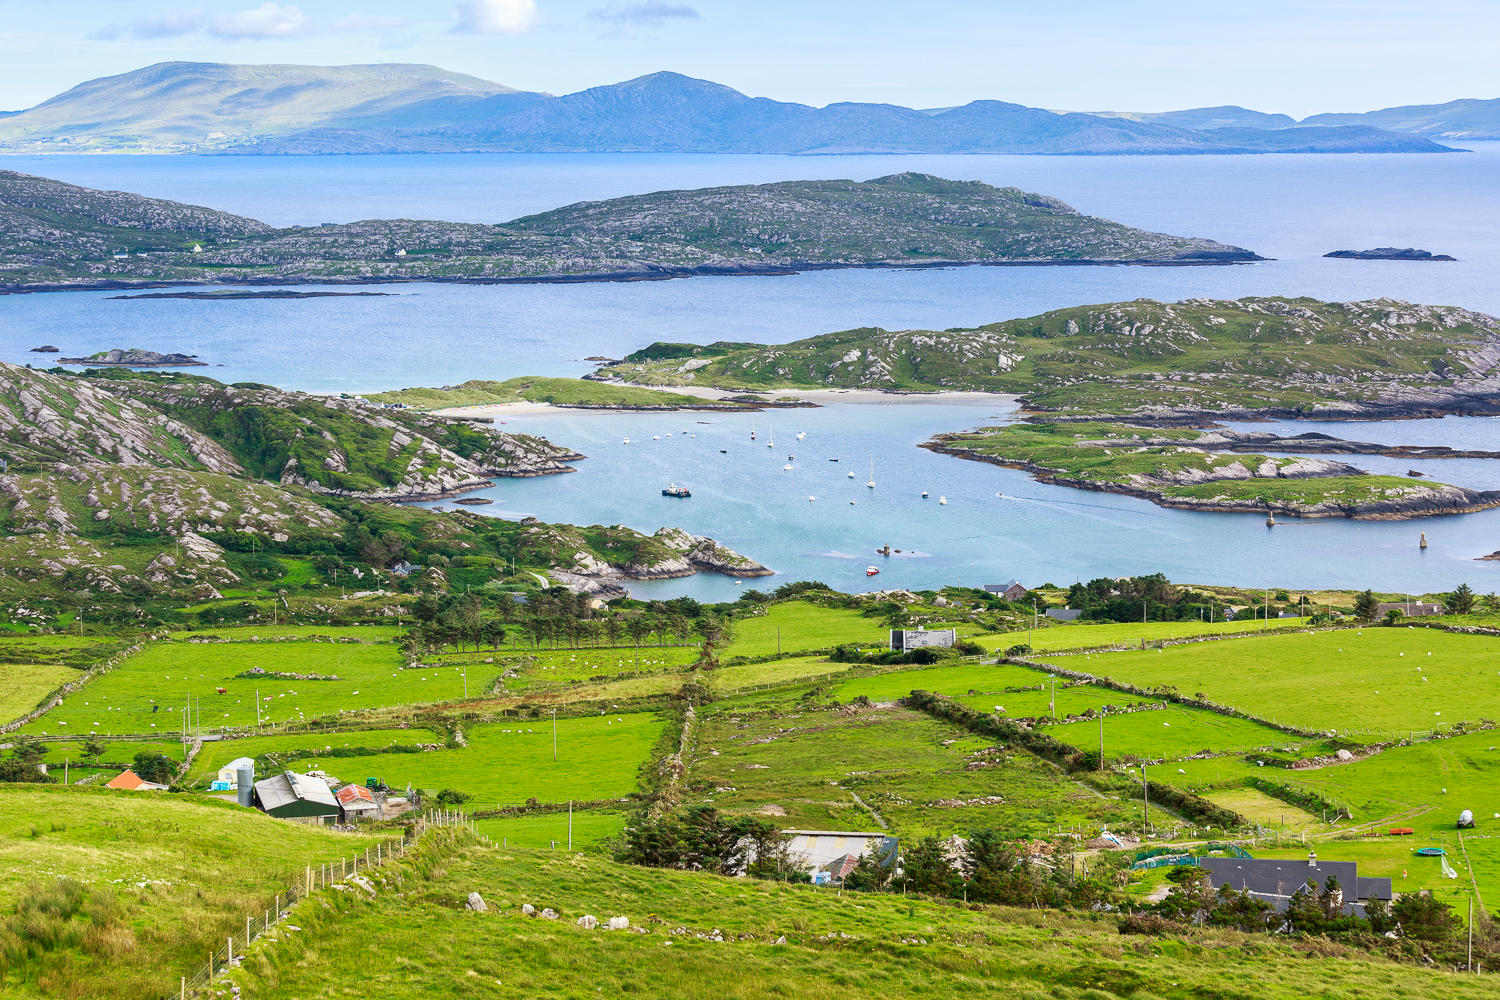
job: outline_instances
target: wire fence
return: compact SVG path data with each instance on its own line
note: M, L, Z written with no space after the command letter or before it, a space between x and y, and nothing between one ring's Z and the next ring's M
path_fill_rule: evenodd
M179 991L162 1000L184 1000L209 988L216 976L239 965L252 943L272 928L287 921L295 904L315 892L348 885L346 880L405 856L427 827L472 827L472 820L468 815L452 810L432 810L423 814L420 822L407 828L402 837L377 842L364 848L363 852L317 864L304 866L304 870L290 878L284 891L276 894L263 911L245 914L244 929L225 936L225 944L207 953L205 964L196 968L191 974L180 977Z

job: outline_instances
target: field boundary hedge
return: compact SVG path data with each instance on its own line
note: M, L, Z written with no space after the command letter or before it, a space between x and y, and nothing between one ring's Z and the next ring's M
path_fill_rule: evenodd
M1207 700L1187 697L1171 687L1144 688L1136 685L1065 668L1052 664L1015 657L1005 657L1003 662L1051 672L1101 687L1142 697L1165 699L1176 704L1208 711L1227 717L1250 721L1305 739L1317 739L1323 737L1323 733L1272 721L1247 712Z

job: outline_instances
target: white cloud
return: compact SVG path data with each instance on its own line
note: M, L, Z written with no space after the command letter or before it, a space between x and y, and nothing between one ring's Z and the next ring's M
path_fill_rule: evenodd
M535 0L470 0L456 6L454 13L456 23L453 30L458 33L471 34L518 34L526 32L538 22L539 14Z
M91 34L90 39L111 40L127 36L136 39L154 39L181 36L200 29L208 17L201 6L194 9L137 18L126 24L112 23Z
M356 12L337 19L330 23L330 27L338 31L390 31L408 26L410 22L403 18L397 17L372 15Z
M273 2L267 2L257 8L215 18L210 27L210 32L217 37L227 39L255 39L295 37L306 33L310 26L309 18L295 5L282 6Z
M611 25L620 32L628 33L639 27L660 27L668 20L695 20L701 17L692 6L670 4L659 0L645 0L641 2L622 6L612 3L605 7L592 10L587 15L592 19Z

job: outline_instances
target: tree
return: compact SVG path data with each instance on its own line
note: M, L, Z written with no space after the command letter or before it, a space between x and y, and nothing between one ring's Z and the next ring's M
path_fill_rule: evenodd
M97 736L91 735L85 739L81 745L81 749L85 757L92 758L97 766L99 757L102 755L106 748L105 744Z
M1403 936L1432 943L1440 943L1450 937L1463 921L1446 905L1426 892L1406 893L1392 905L1391 914L1399 924Z
M47 747L38 740L23 737L17 740L11 751L11 759L28 766L36 766L49 751Z
M928 835L913 845L903 856L901 881L904 887L912 891L945 897L957 895L963 887L962 875L957 871L948 857L942 842L932 835Z
M1166 876L1171 884L1167 896L1154 906L1156 913L1168 919L1184 922L1196 922L1200 914L1207 914L1214 906L1216 899L1211 887L1207 870L1194 864L1173 867Z
M1391 608L1386 611L1384 618L1384 625L1394 627L1403 615L1401 609Z
M1446 609L1450 614L1463 615L1469 615L1474 611L1477 601L1476 595L1465 582L1459 585L1449 596Z
M1365 622L1373 622L1379 614L1379 602L1371 590L1368 589L1355 597L1354 612L1355 617Z
M135 755L131 770L139 777L145 781L161 784L170 784L177 774L177 763L158 752L144 751Z
M445 788L438 793L436 800L439 804L456 806L472 800L473 796L460 790L452 788Z
M425 624L430 624L436 621L440 612L440 607L437 601L430 595L422 595L415 603L413 613L418 620Z

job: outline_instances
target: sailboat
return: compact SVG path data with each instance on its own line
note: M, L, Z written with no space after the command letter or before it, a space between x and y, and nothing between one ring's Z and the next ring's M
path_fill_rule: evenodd
M873 489L876 485L873 476L873 456L870 462L870 478L867 484L868 487Z
M774 448L774 430L768 420L768 448Z

